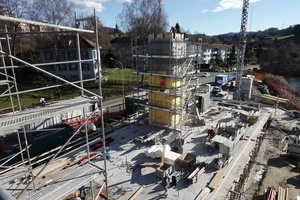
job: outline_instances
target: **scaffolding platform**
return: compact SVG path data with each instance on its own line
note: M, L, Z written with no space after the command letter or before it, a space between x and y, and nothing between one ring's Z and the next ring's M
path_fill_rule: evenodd
M86 165L78 167L76 170L63 178L55 181L49 185L38 190L36 190L27 193L19 199L24 200L34 200L47 199L58 200L62 199L71 193L75 192L77 189L85 185L101 174L102 170L99 169L90 164L86 164Z
M51 117L66 113L70 111L74 110L78 108L88 107L95 104L97 100L90 98L78 97L53 103L49 103L44 106L39 106L35 108L18 111L14 113L9 113L0 115L0 127L1 131L0 136L4 136L19 128L32 122L41 121L45 120Z

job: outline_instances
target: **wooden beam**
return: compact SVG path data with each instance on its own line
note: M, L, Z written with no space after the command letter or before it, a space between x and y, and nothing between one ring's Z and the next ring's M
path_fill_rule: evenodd
M131 200L135 199L136 196L141 192L144 187L144 185L140 186L140 188L127 200Z

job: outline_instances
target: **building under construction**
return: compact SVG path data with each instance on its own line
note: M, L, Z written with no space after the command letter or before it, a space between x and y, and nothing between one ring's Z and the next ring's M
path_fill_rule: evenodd
M0 115L0 147L13 146L15 151L0 161L0 198L5 199L99 199L159 199L163 198L174 199L243 199L247 178L257 150L263 133L263 127L271 115L268 109L261 109L260 103L235 101L230 99L210 98L210 90L208 86L199 86L200 74L192 62L199 55L197 44L190 43L184 35L175 31L149 36L148 50L144 53L138 53L133 47L133 59L136 66L136 74L144 76L143 82L135 88L135 93L126 99L132 98L129 104L136 103L137 109L132 105L132 115L144 111L145 115L130 121L122 118L119 122L128 126L121 128L116 128L108 134L104 125L103 109L108 107L102 101L100 51L94 50L95 56L90 59L81 58L80 33L95 34L95 48L99 50L96 24L93 30L65 27L0 16L0 20L25 23L54 28L56 31L47 31L56 34L66 33L76 35L78 55L75 60L51 63L51 65L58 65L75 63L79 65L79 81L72 82L48 72L39 66L50 65L50 63L31 64L12 55L8 50L0 49L1 57L9 60L9 64L3 60L1 85L7 86L7 90L0 97L17 98L18 103L16 110L12 100L12 113ZM19 67L14 65L15 60L27 67L31 67L81 90L81 96L71 99L58 102L47 102L35 108L23 110L18 96L29 91L18 91L16 78L7 73L8 68L13 71ZM96 94L82 87L84 81L80 71L82 62L92 62L98 73L99 81L96 76L92 81L98 81L100 94ZM173 185L165 191L161 181L171 175ZM100 118L102 126L96 130L89 131L89 125ZM211 150L205 146L207 136L212 136L211 142L219 143ZM29 90L30 92L59 86L55 85ZM9 44L9 32L5 31L4 38ZM209 135L210 127L214 127L214 133ZM61 141L56 147L50 146L57 141ZM16 157L20 158L19 162L11 163ZM86 93L93 97L86 97Z

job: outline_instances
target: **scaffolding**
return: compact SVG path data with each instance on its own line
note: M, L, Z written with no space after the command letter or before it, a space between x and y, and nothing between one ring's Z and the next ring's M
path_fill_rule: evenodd
M19 152L9 158L0 159L0 168L1 184L0 200L4 190L7 189L5 183L10 184L13 179L15 180L20 176L31 177L25 180L25 186L17 188L11 192L12 198L23 199L39 199L46 194L51 195L56 194L50 198L61 199L69 193L75 191L89 182L91 183L94 178L102 173L104 176L104 182L106 186L106 196L108 199L108 183L106 169L106 156L103 156L104 160L104 168L97 166L90 162L91 159L89 149L90 144L87 127L88 121L96 115L100 115L101 121L101 131L98 131L102 140L105 141L105 135L103 113L101 78L102 78L101 69L100 50L98 38L98 27L96 15L94 9L94 16L82 19L75 18L76 28L27 20L23 19L4 16L0 16L0 21L6 23L10 22L28 26L43 27L41 32L41 28L36 31L9 32L6 26L0 39L0 54L2 61L0 68L0 85L8 87L0 96L1 97L9 97L11 106L10 107L11 113L0 115L0 136L5 137L10 134L16 134L18 139ZM49 34L71 34L76 36L77 48L77 55L74 60L60 61L49 63L45 63L31 64L13 55L11 48L11 35L42 34ZM50 124L61 123L64 118L69 119L68 113L73 111L79 109L83 117L83 122L77 130L73 132L71 137L46 162L38 168L34 168L31 162L31 156L29 150L30 146L27 140L27 131L43 130ZM61 157L60 153L70 142L79 131L84 127L86 142L85 146L87 153L87 165L81 167L69 174L65 175L61 174L62 182L57 181L56 184L66 183L70 187L57 186L53 183L42 183L42 187L35 181L51 164ZM20 99L20 94L38 91L62 86L63 85L69 85L81 90L81 97L60 103L54 103L45 107L41 106L31 109L23 109ZM25 67L30 67L58 80L64 84L55 85L23 91L19 91L15 70ZM79 67L80 80L76 82L72 82L47 71L42 67L50 64L57 65L67 63L76 63ZM79 39L82 33L92 34L95 40L95 54L93 59L81 59L82 54ZM82 71L82 62L92 62L96 70L96 76L90 79L83 80ZM83 83L87 81L98 81L99 93L94 93L83 87ZM80 28L80 22L90 20L93 24L93 30L89 30ZM11 165L7 164L9 160L20 155L22 161L16 165ZM13 176L5 174L14 171L18 170ZM24 142L20 140L20 133L23 133ZM80 175L82 181L74 179ZM103 144L103 148L104 154L106 148L104 141ZM88 94L93 97L84 96L84 92ZM21 66L14 63L21 63ZM24 149L21 147L25 144ZM3 45L3 41L7 42ZM9 194L5 191L5 195Z
M152 35L148 36L148 51L144 54L139 54L135 50L133 56L136 61L136 74L146 76L147 82L140 85L135 90L149 93L148 94L148 103L140 104L148 109L148 123L151 125L167 129L174 135L181 138L183 130L182 129L186 117L193 108L195 102L194 93L195 89L199 86L197 83L197 71L193 62L197 54L196 48L191 48L191 46L196 47L190 43L187 38L184 38L184 34L173 32L168 33L163 33L156 36Z

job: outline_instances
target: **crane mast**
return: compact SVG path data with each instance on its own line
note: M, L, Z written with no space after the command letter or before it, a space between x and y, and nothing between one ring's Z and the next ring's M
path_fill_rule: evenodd
M237 66L236 85L234 95L234 99L240 101L238 100L243 100L243 95L241 90L242 74L242 69L244 65L244 61L246 45L247 40L246 31L247 23L248 19L249 1L250 0L243 0L242 16L241 23L241 28L240 32L239 45L237 49Z

